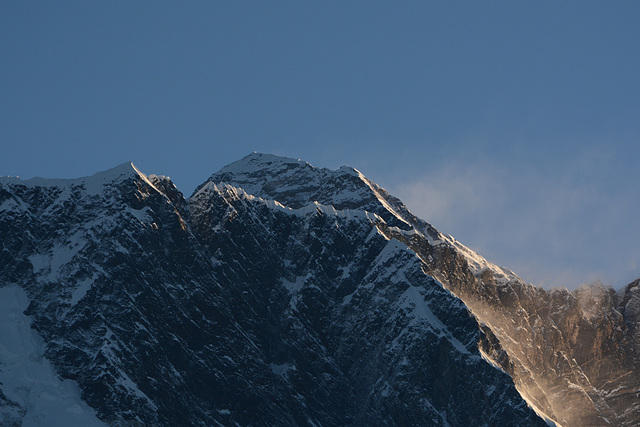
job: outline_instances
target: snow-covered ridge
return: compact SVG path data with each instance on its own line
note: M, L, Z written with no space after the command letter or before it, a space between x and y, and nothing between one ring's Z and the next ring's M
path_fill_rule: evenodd
M246 372L239 368L243 353L247 359L258 360L251 351L259 351L252 333L262 333L255 325L269 324L270 315L243 322L239 316L230 316L226 322L227 313L261 313L264 308L280 310L280 299L270 307L272 300L261 300L262 290L267 289L261 279L270 265L281 284L271 293L276 299L288 296L281 292L288 289L292 299L288 307L295 308L272 317L308 315L313 320L324 308L338 307L334 325L344 329L346 360L352 360L353 349L376 343L368 338L377 335L382 344L388 332L374 319L374 306L385 310L379 312L381 321L394 317L387 325L391 330L408 332L399 335L390 355L408 351L399 364L384 362L377 371L365 366L362 378L385 372L387 366L402 365L403 378L417 378L410 374L426 361L423 351L406 350L434 348L436 344L450 342L452 360L471 362L477 369L475 380L464 374L466 387L487 380L495 391L511 384L492 376L494 372L472 351L478 336L473 319L467 319L468 311L428 275L441 254L459 264L455 242L442 237L425 223L411 215L400 201L353 168L342 167L338 171L321 170L293 159L281 160L275 156L253 155L258 160L266 160L265 169L253 169L253 175L237 172L246 178L247 188L224 179L205 183L187 202L162 176L144 175L131 164L122 173L101 173L109 179L103 181L98 173L95 188L104 192L105 197L86 197L85 180L63 180L65 183L80 181L80 187L68 186L50 193L56 197L43 197L50 206L34 219L44 224L36 239L46 239L47 246L34 239L34 249L25 255L25 280L20 286L37 276L36 283L29 286L51 290L47 302L60 303L61 310L48 303L32 315L47 327L55 328L61 321L72 323L76 314L87 313L90 320L105 301L102 314L109 316L96 336L88 333L88 322L76 323L86 330L74 337L61 332L63 339L74 345L61 347L62 341L49 349L51 360L65 360L60 366L79 367L74 358L88 355L97 372L116 372L110 377L100 377L109 384L119 405L134 398L134 410L147 424L177 425L194 411L172 385L183 381L185 371L168 362L154 377L161 379L158 385L145 383L148 372L125 370L116 358L116 352L128 350L119 343L143 345L149 349L137 354L146 357L157 353L165 344L154 341L159 330L170 332L187 354L193 354L186 334L179 331L195 326L193 314L217 313L222 320L219 325L236 325L231 335L223 326L218 327L218 322L197 322L206 324L195 336L205 336L220 348L218 337L229 338L228 353L236 360L226 373ZM321 359L327 349L320 344L302 358L264 357L265 370L283 384L296 376L297 360ZM104 392L89 383L87 395L104 420L130 418L99 406ZM5 186L17 196L6 200L15 204L23 199L35 206L34 196L49 196L47 189ZM153 319L177 319L178 328L168 329L162 320L158 325L136 308L166 307L168 311ZM208 406L211 413L231 417L238 410L220 395L219 402ZM172 206L156 197L145 198L139 195L150 192L143 179L179 201ZM29 215L14 215L24 221L8 221L14 242L20 243ZM379 394L381 401L393 400L393 388L406 386L391 380L402 377L392 372L386 377L391 385ZM185 223L190 227L181 231L172 216L174 205L184 209ZM197 356L210 357L190 366L216 366L223 352ZM70 199L68 206L82 213L80 223L63 209L51 209ZM288 355L305 346L284 341L279 354ZM49 230L63 224L71 230L54 239ZM326 294L329 300L343 305L323 304L320 311L313 304ZM479 398L505 401L483 392L484 387L475 387ZM155 423L160 411L166 420L183 408L173 422ZM66 294L61 297L58 287L45 286L54 282L64 283ZM250 185L267 186L262 193L250 193ZM249 342L233 341L236 328ZM315 247L320 247L326 256L315 260ZM216 424L193 417L190 424ZM318 424L348 424L337 418ZM437 412L452 415L454 405L445 411L443 406ZM219 294L209 292L211 285L224 290ZM182 304L190 294L196 304ZM288 205L287 200L301 200L304 204ZM465 254L484 266L473 252ZM466 364L453 364L455 374ZM259 388L250 383L244 394ZM219 388L233 390L233 385L224 383ZM339 256L345 246L355 250ZM404 398L393 405L404 409ZM268 401L268 393L253 401ZM103 204L114 194L116 203ZM447 377L447 383L455 383L457 376ZM364 338L353 346L353 336ZM473 399L481 408L485 400ZM192 268L192 260L198 260L198 268ZM282 329L288 338L292 329ZM277 424L278 414L268 424ZM210 373L197 370L199 377ZM311 406L312 398L301 404ZM255 384L265 384L262 376ZM468 422L452 422L458 425L468 425ZM143 292L150 288L162 292ZM461 397L469 396L465 387ZM277 331L271 325L264 330ZM95 273L76 275L77 272ZM151 338L138 340L143 335Z
M276 199L285 204L295 207L305 204L320 186L330 172L329 170L316 168L306 162L296 159L253 152L247 156L222 168L222 169L210 176L207 182L226 182L243 189L248 193L263 197ZM195 190L195 194L204 184Z
M263 170L267 167L272 168L282 165L303 165L313 167L307 162L298 159L274 155L273 154L259 153L254 151L254 152L237 161L223 167L218 173L250 173Z
M99 172L93 175L85 177L68 179L45 178L37 177L24 180L17 177L0 177L0 185L17 185L29 187L43 187L47 188L56 187L60 188L81 186L85 188L86 192L91 195L100 194L103 190L105 185L131 178L140 178L153 187L147 176L143 173L131 162L126 162L111 169Z
M488 261L480 255L471 249L467 247L458 241L451 235L442 235L443 241L452 246L462 255L464 256L472 272L477 276L481 275L488 270L493 274L494 278L503 283L515 280L521 280L516 274L507 268L496 265Z
M410 228L410 223L395 207L397 201L389 196L385 191L369 180L357 169L347 166L343 166L336 170L317 168L306 162L290 158L258 153L252 153L244 158L225 167L212 175L207 182L224 183L243 189L246 193L269 200L275 200L294 209L303 207L315 202L328 206L332 206L337 210L364 210L381 215L388 221L404 224L403 229ZM402 204L402 209L406 210Z
M349 210L351 209L339 210L335 209L332 205L324 205L316 201L312 202L305 206L300 208L292 208L283 205L276 200L266 199L248 193L242 188L236 187L226 183L218 183L208 182L194 194L191 199L195 201L204 196L208 192L214 192L226 198L230 196L237 201L242 199L254 202L258 202L263 204L269 208L275 210L291 215L299 217L303 217L313 213L318 212L332 217L336 217L348 219L364 219L376 223L385 221L376 214L362 210Z
M144 175L134 166L132 162L125 162L113 168L103 171L98 172L92 175L78 178L63 179L57 178L48 178L36 177L24 180L18 177L0 177L0 183L7 184L19 184L32 187L39 186L45 187L64 186L78 184L91 180L112 181L119 179L121 176L125 176L137 174Z
M420 222L406 207L401 201L390 195L381 187L369 179L361 172L353 167L343 166L336 170L317 168L302 160L254 152L240 160L226 166L211 176L205 186L214 183L231 186L242 190L244 194L260 198L266 202L274 203L283 208L291 203L295 207L297 202L303 208L290 210L300 213L307 209L314 209L315 197L324 197L319 206L332 207L337 211L341 211L340 206L348 205L359 206L355 209L347 209L343 211L353 211L374 212L379 217L384 211L404 225L405 230L395 229L406 236L417 233L424 237L431 245L445 244L453 248L466 259L469 266L474 275L480 276L486 271L490 271L499 284L521 279L509 269L495 265L461 243L451 236L446 236L438 232L427 231ZM334 181L335 187L326 188L329 181Z
M17 177L0 177L0 185L21 186L29 188L34 188L38 187L45 188L76 189L82 187L87 195L92 196L103 194L106 186L116 184L128 180L141 180L152 188L161 193L151 181L149 177L156 177L159 179L170 179L160 175L152 175L148 176L142 172L131 162L126 162L113 168L85 177L67 179L45 178L37 177L24 180Z
M373 211L382 209L408 226L409 230L395 229L405 235L417 233L426 238L431 245L444 244L451 246L464 257L475 275L480 275L488 269L499 282L504 282L519 279L517 275L510 270L491 263L452 237L440 234L436 239L420 227L412 224L411 213L399 200L391 201L385 190L370 180L361 171L349 166L342 166L334 171L324 168L316 168L304 160L254 152L247 156L224 167L210 177L208 181L196 190L191 198L195 198L202 189L215 187L219 191L224 188L249 200L258 199L267 206L295 215L304 216L317 210L331 216L367 218L372 221L384 222L379 212ZM17 185L31 187L60 188L83 187L88 195L97 195L102 193L106 185L129 179L140 179L161 193L152 182L156 180L165 180L170 178L160 175L145 175L131 162L126 162L111 169L85 177L70 179L33 178L25 180L15 177L0 177L0 185ZM360 183L358 188L336 188L324 196L329 198L322 202L313 199L313 195L330 179L339 180L349 177ZM277 181L277 194L294 194L301 207L286 206L276 199L265 194L265 187ZM364 204L363 209L340 209L341 205L359 204ZM231 178L232 182L215 180L219 177ZM378 203L378 209L371 205L370 198Z

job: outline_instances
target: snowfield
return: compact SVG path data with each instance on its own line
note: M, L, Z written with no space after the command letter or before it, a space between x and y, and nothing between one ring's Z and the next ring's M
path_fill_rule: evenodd
M49 362L44 356L44 344L42 338L30 327L31 319L23 313L28 304L28 299L23 289L15 285L8 285L0 289L0 389L5 396L20 407L12 406L10 411L0 407L0 423L12 424L12 415L21 412L25 414L22 423L22 427L37 426L59 427L78 426L103 426L107 425L97 419L94 412L81 398L80 388L75 382L68 380L61 380Z

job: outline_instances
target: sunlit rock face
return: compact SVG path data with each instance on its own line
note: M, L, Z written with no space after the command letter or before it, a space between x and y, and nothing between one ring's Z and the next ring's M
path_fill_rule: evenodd
M485 269L476 270L472 276L461 271L452 276L450 267L443 273L434 265L434 276L442 278L442 282L463 301L496 338L483 346L486 352L512 376L521 394L540 411L560 424L569 426L596 425L637 425L640 419L639 395L640 381L636 344L633 335L637 321L629 308L633 302L621 302L613 290L599 285L585 286L573 292L562 289L548 291L525 284L520 280Z
M525 283L510 270L493 265L449 236L442 235L430 225L411 214L401 202L352 168L342 168L338 171L319 170L314 176L309 164L289 159L275 168L271 168L278 160L269 156L253 155L229 166L211 177L211 181L221 180L232 185L251 185L252 194L268 199L283 200L294 206L302 206L310 201L321 199L326 205L356 207L375 213L386 219L376 224L378 231L390 239L398 240L414 251L422 264L422 269L463 301L477 319L485 334L480 343L482 354L512 376L521 394L539 413L561 425L572 426L637 425L640 421L640 373L638 358L640 303L640 287L637 281L626 287L619 296L611 289L595 284L570 292L565 289L545 290ZM302 181L291 179L299 168L304 170ZM341 174L353 177L342 184L334 177ZM288 186L279 191L279 182L287 182ZM246 162L255 166L246 168Z
M69 409L83 414L85 425L100 425L100 421L115 425L445 425L532 426L545 424L518 394L512 378L490 359L500 346L501 336L471 314L465 304L442 285L445 279L476 280L459 247L407 211L401 202L351 168L319 169L300 161L255 153L213 175L187 200L166 176L145 175L129 164L86 178L75 180L37 180L0 179L0 276L2 289L22 289L33 333L47 361L63 381L70 398L88 403ZM6 382L0 385L0 419L18 425L43 414L45 408L20 397L22 384ZM0 352L0 372L20 377L20 368L6 352Z
M254 153L214 174L186 199L167 177L143 174L130 163L85 179L59 180L0 178L0 286L27 308L4 301L12 314L1 329L0 359L0 424L17 425L46 417L47 406L37 404L46 393L24 395L22 364L10 349L20 342L44 373L30 382L39 381L65 391L64 409L84 419L80 424L211 425L450 425L527 426L546 425L541 417L564 426L632 426L640 424L640 366L640 280L617 293L596 283L571 292L563 288L549 291L524 283L512 271L494 265L409 212L401 202L353 168L321 169L299 160ZM65 415L60 408L48 418Z
M640 279L637 279L622 290L621 291L618 296L620 300L621 312L623 313L626 325L630 334L631 334L633 346L637 354L640 350Z
M562 289L545 291L518 282L501 284L497 292L488 297L481 284L471 290L459 288L459 295L496 336L500 346L488 345L496 356L503 349L509 357L499 361L505 370L512 375L523 396L540 410L563 425L636 425L639 418L637 392L640 388L636 358L630 337L614 292L600 287L580 289L572 293ZM586 298L590 305L583 306L581 298Z

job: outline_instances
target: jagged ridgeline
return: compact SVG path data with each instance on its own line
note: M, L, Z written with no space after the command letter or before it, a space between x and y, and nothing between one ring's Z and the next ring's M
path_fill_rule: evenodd
M637 352L640 293L637 281L617 294L599 285L572 292L564 290L546 291L524 283L511 271L494 265L410 213L402 203L353 168L321 169L299 160L254 153L216 172L187 199L167 177L143 174L129 163L87 178L67 180L0 178L0 425L254 425L543 426L550 422L568 426L632 426L640 423L640 381Z

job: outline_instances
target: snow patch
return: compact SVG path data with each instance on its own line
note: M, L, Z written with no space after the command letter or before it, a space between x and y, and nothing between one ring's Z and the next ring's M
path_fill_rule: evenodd
M37 177L25 180L22 180L16 177L0 177L0 184L17 185L33 188L38 187L50 188L57 187L64 191L72 187L82 187L87 195L94 196L104 194L105 186L111 184L129 179L139 178L152 187L156 188L147 177L131 162L127 162L108 170L97 173L91 176L79 178L67 179L57 179Z
M0 387L7 398L19 404L26 412L21 426L51 426L51 427L76 425L81 426L102 426L106 425L97 419L94 411L81 398L81 392L76 382L60 379L50 362L44 356L45 345L42 339L30 326L31 320L23 313L29 302L24 290L16 285L8 285L0 289Z
M57 280L63 268L72 261L75 256L83 249L86 244L86 240L83 235L83 229L73 234L65 244L57 243L49 250L47 254L36 254L28 257L33 267L33 271L38 275L40 280L51 282Z
M324 205L316 201L310 203L303 207L295 209L285 206L275 200L262 198L251 194L243 188L233 186L223 182L216 183L209 181L198 190L191 198L191 201L203 196L207 192L215 192L225 198L232 198L232 200L237 200L244 199L250 201L257 201L262 203L269 208L275 210L299 217L304 217L309 215L318 213L333 217L343 218L348 220L359 219L363 219L373 223L384 222L382 218L376 214L363 210L352 210L348 209L342 210L336 210L332 205Z
M73 292L71 298L70 303L73 307L83 298L91 287L95 280L95 274L93 277L84 280L77 283L76 288Z
M297 369L295 365L287 363L283 364L277 364L271 363L270 366L271 369L274 374L282 377L286 375L289 371L296 371Z
M283 286L291 293L294 294L300 291L306 282L310 277L311 277L309 273L308 275L296 277L294 281L290 281L283 278L282 281Z
M12 198L5 200L0 206L0 212L7 212L25 210L27 209L27 205L20 199L17 199Z
M451 342L454 348L461 353L466 355L470 355L469 351L458 339L453 336L449 330L435 314L431 310L422 293L420 288L410 285L400 298L401 304L400 308L407 309L412 314L413 319L409 326L418 321L423 322L431 326L434 331L441 337L444 337Z

